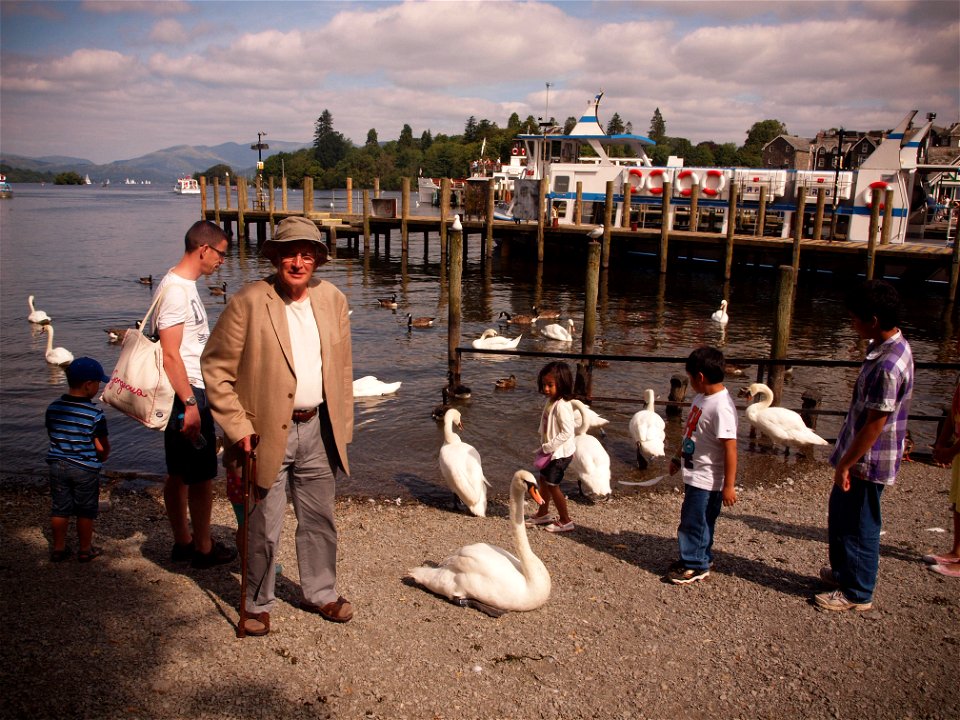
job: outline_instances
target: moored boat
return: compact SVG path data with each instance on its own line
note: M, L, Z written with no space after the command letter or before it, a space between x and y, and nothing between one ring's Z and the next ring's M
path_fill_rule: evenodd
M7 181L5 175L0 174L0 199L12 198L13 194L12 188Z
M183 195L196 195L200 194L200 189L197 180L190 177L182 177L177 180L177 183L174 188L175 193Z

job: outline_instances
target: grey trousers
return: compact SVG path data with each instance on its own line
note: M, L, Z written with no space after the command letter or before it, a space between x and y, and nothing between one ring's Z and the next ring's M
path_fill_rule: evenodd
M275 604L275 564L287 503L287 488L291 496L297 521L296 546L300 581L304 600L319 605L337 600L336 577L337 533L334 520L335 479L340 458L328 459L328 448L336 453L326 409L322 408L308 423L291 423L284 460L276 480L264 499L257 504L249 518L247 605L251 613L270 612Z

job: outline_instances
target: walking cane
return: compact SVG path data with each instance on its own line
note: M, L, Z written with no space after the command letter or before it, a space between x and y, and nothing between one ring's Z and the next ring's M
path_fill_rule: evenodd
M247 618L246 603L247 569L247 561L249 522L251 511L251 504L250 499L252 488L256 483L257 471L257 461L255 449L259 440L259 435L251 435L250 440L251 450L246 456L243 463L241 480L243 503L243 527L240 533L239 542L239 549L242 566L239 611L239 618L236 634L238 638L246 637L245 622Z

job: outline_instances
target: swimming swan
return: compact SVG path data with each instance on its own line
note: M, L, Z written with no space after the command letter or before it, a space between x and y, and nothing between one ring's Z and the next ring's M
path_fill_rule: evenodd
M648 388L644 394L646 408L634 414L629 423L629 432L637 447L637 457L639 469L645 469L651 459L665 456L664 442L665 438L665 421L655 412L655 394L653 390Z
M757 402L747 406L746 411L747 418L757 430L767 436L775 443L790 446L802 449L815 445L828 445L827 441L806 426L798 413L783 407L771 407L774 392L766 385L759 382L749 385L748 392L751 397L759 395L761 399Z
M483 332L480 338L474 339L471 344L474 348L481 349L496 349L500 350L511 349L515 349L523 335L521 335L513 339L500 336L495 329L488 329Z
M401 386L401 381L390 383L382 382L374 376L364 376L353 381L353 397L375 397L395 393Z
M711 316L712 320L721 324L722 325L727 325L729 318L727 311L728 301L724 299L721 301L719 309L714 312Z
M34 296L30 295L28 298L28 303L30 310L27 318L29 322L39 324L50 323L51 319L44 310L36 310L34 306Z
M575 438L576 450L569 467L570 472L577 477L589 492L599 495L609 495L611 491L610 457L597 438L587 434L588 427L582 422L576 430ZM587 407L579 400L574 399L570 401L575 411L579 411L582 416L586 416Z
M462 441L458 434L453 429L454 424L462 429L461 414L457 409L451 408L444 415L444 435L445 441L439 452L439 468L442 476L448 487L453 491L475 516L484 517L486 508L488 482L483 474L480 455L474 447Z
M510 522L513 530L515 555L499 547L485 543L477 543L462 547L435 567L422 566L408 571L414 581L436 594L453 600L466 599L473 600L500 611L529 611L539 608L548 600L551 589L550 575L543 563L531 550L524 522L524 495L528 492L539 505L543 503L531 474L524 470L518 470L513 477L510 489Z
M42 327L48 333L47 349L46 347L45 358L49 364L62 366L69 365L74 359L73 353L62 347L53 348L54 330L52 324L47 324Z
M573 342L574 323L573 319L568 319L568 324L569 330L558 324L550 324L543 328L540 332L543 336L556 340L564 342Z

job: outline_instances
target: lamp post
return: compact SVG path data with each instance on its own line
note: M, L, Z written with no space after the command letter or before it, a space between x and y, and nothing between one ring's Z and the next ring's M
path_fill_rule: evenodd
M250 148L258 150L257 175L257 209L261 211L265 209L265 200L263 190L262 174L264 166L262 159L262 151L269 148L268 144L262 142L262 138L268 134L263 131L257 132L258 138L258 142Z
M843 144L845 131L843 127L840 127L838 133L837 160L837 165L835 173L835 178L832 202L831 229L830 236L832 240L836 239L837 226L838 222L837 212L838 208L838 186L841 172L843 169Z

